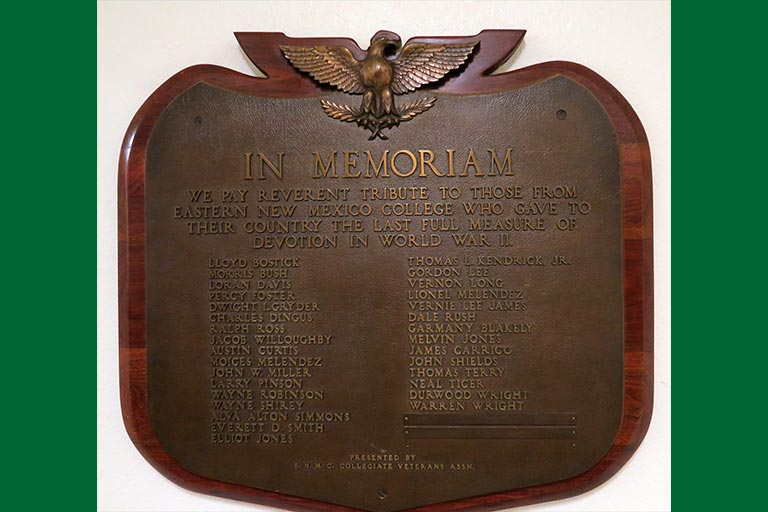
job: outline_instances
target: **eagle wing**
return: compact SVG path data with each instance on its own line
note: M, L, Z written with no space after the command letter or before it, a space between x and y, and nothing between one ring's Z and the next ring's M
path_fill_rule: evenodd
M405 94L415 90L428 83L438 81L451 71L460 67L467 59L477 45L478 41L464 43L408 43L393 62L394 72L392 91L398 94Z
M349 49L341 46L280 46L281 50L294 67L303 72L307 73L319 82L332 85L349 94L362 94L365 90L360 79L359 69L361 64L353 55Z

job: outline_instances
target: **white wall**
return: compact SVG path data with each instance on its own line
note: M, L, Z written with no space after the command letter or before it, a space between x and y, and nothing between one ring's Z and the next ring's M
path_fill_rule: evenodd
M623 93L636 110L647 131L652 150L654 181L656 300L656 370L654 419L645 441L624 469L607 483L592 492L567 500L532 506L519 510L640 512L670 510L670 383L670 77L670 3L665 1L603 2L554 1L394 2L324 2L103 1L98 4L98 294L98 510L105 512L260 511L266 508L201 495L181 489L157 473L136 451L122 426L118 395L116 192L118 154L122 136L136 110L152 91L175 72L190 65L205 63L221 65L245 73L255 72L232 36L233 31L281 31L293 36L350 36L365 48L371 35L380 28L398 32L404 40L417 35L472 35L485 28L523 28L529 30L523 44L502 70L517 68L549 60L570 60L586 65L601 74Z

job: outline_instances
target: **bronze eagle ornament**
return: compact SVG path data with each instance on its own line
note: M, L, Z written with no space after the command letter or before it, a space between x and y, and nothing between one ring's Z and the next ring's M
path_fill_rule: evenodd
M379 31L373 37L363 60L356 59L350 49L342 46L280 46L281 50L292 65L300 71L308 74L318 82L334 86L347 94L363 94L363 99L359 109L325 100L321 100L323 110L332 118L346 122L354 122L372 133L369 140L377 138L388 139L381 130L389 129L409 120L431 108L437 100L433 95L409 102L399 107L395 105L394 95L407 94L427 84L439 81L448 73L461 67L468 60L479 41L452 43L408 43L403 47L399 36L390 31Z

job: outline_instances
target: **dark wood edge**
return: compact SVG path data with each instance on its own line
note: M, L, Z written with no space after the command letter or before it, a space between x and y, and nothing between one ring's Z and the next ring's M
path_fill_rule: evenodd
M623 419L613 445L599 462L585 473L562 481L416 508L410 511L433 512L507 508L575 496L597 487L619 471L639 446L650 424L653 402L653 253L651 163L647 137L638 117L624 97L604 79L586 67L571 62L548 62L497 75L488 74L507 58L522 39L523 31L484 31L476 36L457 38L416 38L433 40L480 38L480 48L464 72L472 71L469 79L450 78L437 89L440 93L479 94L519 88L559 75L573 79L590 91L604 106L614 126L620 149L622 181L625 346L624 353L624 404ZM187 471L178 465L161 446L151 426L148 410L145 307L145 165L147 142L158 117L170 102L189 87L201 82L246 94L280 97L306 97L325 93L314 82L287 66L269 60L278 44L318 42L358 47L350 39L293 39L282 34L238 33L237 37L249 57L269 75L267 79L248 76L222 67L207 65L193 66L178 73L164 83L146 100L133 119L126 133L120 154L118 188L118 236L120 391L123 419L130 438L145 458L162 474L182 487L198 492L292 510L352 511L356 509L209 479Z

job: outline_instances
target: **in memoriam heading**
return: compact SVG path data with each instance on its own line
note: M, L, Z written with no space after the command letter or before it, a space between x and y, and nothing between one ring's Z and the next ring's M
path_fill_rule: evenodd
M425 178L429 176L446 177L466 177L471 175L479 177L514 176L511 157L513 149L507 148L502 150L491 149L460 151L450 149L435 151L427 149L409 150L404 149L376 151L366 150L353 150L331 151L326 154L312 152L311 177L316 179L341 178L405 178L412 177ZM260 152L244 152L243 179L247 180L272 178L283 179L287 162L286 154L282 152L267 154Z

